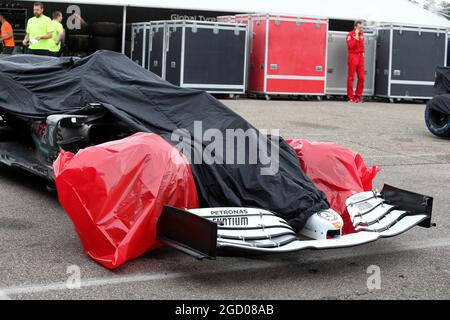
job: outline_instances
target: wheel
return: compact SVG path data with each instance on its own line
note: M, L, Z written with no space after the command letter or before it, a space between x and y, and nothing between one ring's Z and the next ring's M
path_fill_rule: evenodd
M318 96L316 97L317 101L322 101L322 96Z
M445 138L450 137L450 116L432 109L427 105L425 112L425 121L427 126L431 133L439 137L443 137Z
M74 52L85 52L89 51L89 35L82 35L76 34L78 35L68 35L67 40L67 45L69 49L69 51Z
M269 95L265 95L265 99L268 101L272 100L271 99L271 96Z
M95 50L93 51L101 50L120 51L120 40L116 38L112 37L102 37L98 36L93 38L91 42L92 46L91 47Z
M92 24L92 34L93 36L106 37L119 37L121 34L121 25L117 23L107 22L99 22Z

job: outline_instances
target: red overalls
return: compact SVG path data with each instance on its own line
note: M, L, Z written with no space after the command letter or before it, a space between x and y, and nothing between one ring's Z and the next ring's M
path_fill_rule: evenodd
M348 47L348 73L347 92L349 100L361 99L363 94L365 77L365 69L364 54L365 50L364 45L364 34L360 33L360 40L355 40L356 34L354 29L353 31L349 33L346 40ZM356 97L353 89L354 77L356 72L358 76L358 81L356 93Z

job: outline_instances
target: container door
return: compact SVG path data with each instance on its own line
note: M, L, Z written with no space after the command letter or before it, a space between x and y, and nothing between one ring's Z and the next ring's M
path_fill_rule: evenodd
M145 29L141 26L139 27L133 28L133 32L132 41L133 41L132 46L131 59L135 62L141 66L145 66L144 52L145 48L144 49L145 43L144 45L145 37Z
M163 48L164 42L164 26L152 26L152 29L150 33L149 40L149 70L162 78L163 72L163 56L164 46Z
M328 30L326 20L314 21L290 21L271 19L269 29L269 48L267 72L268 84L267 91L275 93L310 94L325 94L327 35Z
M375 80L374 78L375 74L376 52L377 40L375 34L365 34L365 84L364 95L370 96L374 95ZM356 87L356 82L355 85Z
M166 61L165 70L166 68L166 80L171 83L178 86L180 85L181 67L182 41L182 33L183 28L179 26L167 26L166 31Z
M432 31L418 30L393 30L393 47L391 76L392 82L391 96L408 97L424 97L431 98L433 95L433 88L434 84L436 67L445 65L446 56L446 35L444 32Z
M246 34L245 30L234 27L223 27L211 25L192 28L188 25L185 30L184 63L184 68L182 86L201 89L212 92L244 92L244 87L246 40Z
M265 64L266 42L266 24L269 23L265 20L260 20L254 17L251 21L252 26L249 37L250 45L249 73L249 82L248 87L250 92L254 92L261 93L265 92L264 84L265 80Z
M388 96L389 86L389 78L390 44L390 37L391 31L386 29L378 31L377 49L376 58L377 58L376 63L375 88L375 95L384 97Z
M327 74L327 94L336 95L347 95L348 62L348 50L346 40L347 32L330 31L328 35ZM365 84L364 95L369 96L374 95L374 84L376 45L376 35L367 33L365 35ZM358 79L355 74L354 89L355 91L356 89Z
M348 68L348 64L347 60L348 56L346 40L346 33L342 32L336 32L330 31L328 36L327 73L327 88L326 93L333 95L346 95L347 90L346 88Z

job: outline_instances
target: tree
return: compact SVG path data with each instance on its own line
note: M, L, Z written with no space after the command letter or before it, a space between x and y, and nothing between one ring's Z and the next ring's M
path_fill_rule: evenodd
M450 19L450 3L446 1L441 1L439 5L439 14L440 14L448 19Z
M425 9L430 11L434 13L436 13L438 6L436 0L426 0L424 6Z
M416 5L420 5L420 3L418 1L414 0L408 0L409 2L415 4Z
M442 1L438 3L436 0L426 0L424 5L424 9L425 9L450 20L450 3L447 1ZM408 0L411 2L416 2L413 0Z

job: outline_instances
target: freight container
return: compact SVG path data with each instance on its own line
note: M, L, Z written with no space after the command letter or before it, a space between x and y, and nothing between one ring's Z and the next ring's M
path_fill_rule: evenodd
M328 31L328 38L327 69L327 80L326 91L327 95L347 95L348 61L348 50L346 40L348 32L334 31ZM369 30L364 30L365 42L365 86L363 94L365 96L373 96L375 92L375 79L376 57L376 42L377 44L376 30ZM357 76L355 75L354 89L356 89L357 80Z
M267 99L272 95L313 95L320 96L325 94L326 85L328 18L315 18L295 16L285 16L266 14L258 14L254 15L236 15L236 22L249 24L250 39L249 78L248 91L259 95L265 95Z
M148 43L149 37L150 23L144 22L142 23L136 23L132 24L131 49L131 60L132 60L139 65L145 68L148 68L148 63L146 58L148 54Z
M147 52L147 69L164 79L165 77L165 61L166 55L165 56L166 35L166 23L163 21L157 21L153 22L150 22L149 27L148 47Z
M247 47L247 26L233 23L188 21L166 21L165 26L165 34L163 75L164 79L178 86L205 90L212 93L241 94L246 93Z
M386 25L379 27L378 32L375 92L377 96L388 98L392 101L396 99L429 99L433 97L433 89L435 78L435 73L436 67L446 65L448 38L446 29L399 25Z

